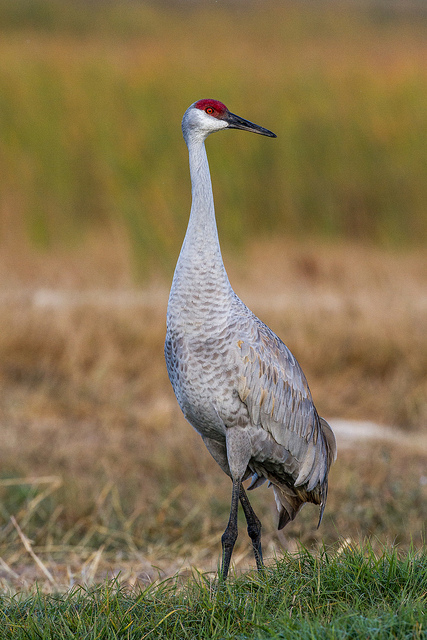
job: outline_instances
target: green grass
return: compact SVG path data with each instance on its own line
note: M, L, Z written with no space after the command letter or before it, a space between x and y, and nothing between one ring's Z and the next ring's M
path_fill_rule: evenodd
M128 589L114 581L91 589L76 587L66 594L45 596L38 592L28 596L3 597L1 601L1 625L0 638L65 640L69 638L102 639L139 639L150 638L223 640L230 639L339 639L343 638L408 639L422 639L427 637L427 556L425 552L400 555L396 549L388 549L376 557L368 544L361 548L345 548L333 553L323 551L318 557L301 548L297 554L285 556L261 575L251 573L238 577L232 577L225 586L205 575L196 575L184 582L176 578L145 588Z

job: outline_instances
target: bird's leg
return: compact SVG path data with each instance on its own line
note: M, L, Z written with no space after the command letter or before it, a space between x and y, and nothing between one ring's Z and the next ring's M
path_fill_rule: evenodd
M237 521L238 511L239 496L241 488L241 479L233 480L232 496L230 514L228 524L221 539L223 552L222 557L221 578L225 580L228 574L232 552L238 535L238 525Z
M246 517L248 534L251 539L258 571L263 571L264 567L261 544L261 523L259 519L256 515L250 503L246 493L242 485L240 487L240 493L239 497Z

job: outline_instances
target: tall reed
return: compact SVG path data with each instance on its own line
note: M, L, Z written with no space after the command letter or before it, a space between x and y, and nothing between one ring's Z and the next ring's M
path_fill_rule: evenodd
M260 234L345 237L398 246L423 243L427 230L427 155L426 20L390 15L386 21L365 10L328 6L319 8L290 4L223 6L142 5L131 3L84 6L46 0L34 4L21 1L0 3L3 31L0 43L0 189L3 234L20 234L43 248L77 242L89 229L124 223L142 269L172 264L182 238L189 206L189 185L186 152L180 133L181 114L192 101L206 95L222 99L232 110L274 130L279 136L274 142L231 132L208 141L221 236L230 247Z

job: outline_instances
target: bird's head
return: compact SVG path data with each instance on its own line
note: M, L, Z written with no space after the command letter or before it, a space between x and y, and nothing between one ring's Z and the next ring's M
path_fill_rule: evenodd
M224 104L219 101L212 99L203 99L194 103L188 108L183 117L182 124L183 135L187 143L191 135L203 141L211 133L229 128L239 129L271 137L277 137L274 133L269 130L257 125L230 112Z

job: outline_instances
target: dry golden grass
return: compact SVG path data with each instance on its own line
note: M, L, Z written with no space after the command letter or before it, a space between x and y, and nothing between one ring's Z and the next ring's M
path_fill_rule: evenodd
M292 347L301 361L321 410L328 415L342 415L349 418L370 418L386 424L395 424L404 428L425 427L427 421L426 388L427 359L426 340L427 298L426 294L427 262L423 251L408 253L387 253L368 246L345 244L341 245L315 244L277 245L259 245L247 263L254 268L247 281L256 283L252 299L250 291L243 292L251 307L269 323ZM266 254L269 264L265 265Z
M168 282L158 279L139 289L133 288L127 247L118 232L116 243L102 234L74 253L43 255L5 252L2 267L0 358L2 465L0 492L2 527L0 541L3 587L26 588L36 576L45 582L45 589L64 588L72 581L90 581L121 569L122 578L131 582L156 577L156 567L166 575L190 564L214 571L219 555L219 540L229 509L229 482L204 449L202 442L182 418L167 377L163 354ZM426 437L427 398L427 264L422 252L392 254L359 245L303 244L285 241L253 244L245 256L226 259L231 281L241 297L284 339L304 367L319 411L323 416L375 420ZM264 523L266 555L271 557L282 546L293 550L299 539L307 545L371 536L379 543L396 540L404 546L421 543L426 517L426 453L399 446L356 442L352 448L343 449L332 471L329 501L321 530L315 531L315 511L309 508L281 534L275 531L276 514L271 492L261 489L252 496ZM243 526L235 559L238 568L251 564L250 550ZM31 539L31 548L52 578L48 579L24 545L17 526Z

